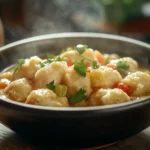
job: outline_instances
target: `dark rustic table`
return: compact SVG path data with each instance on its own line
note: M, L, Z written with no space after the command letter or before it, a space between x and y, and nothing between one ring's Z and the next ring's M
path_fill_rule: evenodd
M38 146L37 146L31 142L28 142L24 140L18 135L14 132L9 129L1 124L0 125L0 150L47 150L51 149L53 150L57 148L46 147ZM108 147L102 148L102 150L150 150L150 127L140 133L134 136L124 140L120 141L113 145ZM62 148L58 148L60 149L62 150ZM90 149L88 150L93 150L91 149ZM99 147L98 149L100 149Z

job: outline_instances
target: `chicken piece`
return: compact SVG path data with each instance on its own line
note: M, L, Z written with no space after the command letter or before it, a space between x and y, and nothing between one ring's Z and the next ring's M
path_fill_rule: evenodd
M80 57L80 56L76 50L71 50L67 51L61 54L60 56L63 60L69 62L67 61L73 60L71 61L76 61L81 58Z
M89 49L91 48L87 49L86 49L84 53L81 55L83 56L82 59L83 59L84 56L85 59L84 64L85 62L86 66L91 66L93 60L96 60L93 49Z
M67 51L63 53L60 57L65 61L67 62L68 66L70 66L74 64L74 62L81 59L81 57L78 53L78 52L74 50L69 50L71 51Z
M35 86L36 90L38 88L43 88L47 86L45 85L51 82L54 81L54 84L59 84L61 81L64 75L67 68L67 63L64 61L60 62L54 62L38 70L35 75Z
M16 80L11 82L4 90L4 93L11 99L15 101L21 102L25 102L25 101L27 97L30 93L32 91L32 87L31 86L28 82L27 79L23 78Z
M88 72L85 77L84 77L80 75L75 71L73 67L69 67L66 72L63 79L63 83L68 87L67 95L70 97L71 97L82 88L82 89L86 90L85 96L86 95L88 96L92 91L90 80Z
M39 63L43 60L39 58L40 57L34 56L29 59L25 59L25 63L20 67L22 68L20 68L16 71L17 72L13 74L13 80L19 79L20 78L24 78L22 77L29 79L33 79L35 74L36 73L39 68L40 70L40 66Z
M138 71L136 72L135 72L126 76L126 77L121 81L125 84L130 86L133 90L133 93L132 91L131 96L142 96L149 95L150 93L150 75L147 73L139 71Z
M12 72L4 72L0 74L0 79L5 79L12 80Z
M95 52L91 49L86 49L83 54L80 55L76 50L73 50L67 51L60 56L63 60L67 62L68 66L69 66L73 65L75 61L79 61L80 60L85 59L84 63L88 66L90 66L92 61L96 58L94 58L94 53L92 52Z
M28 104L38 105L43 106L61 107L69 107L69 103L68 102L67 97L57 97L57 96L52 90L46 89L40 89L36 90L33 90L28 97L25 103Z
M116 104L125 102L129 102L130 100L130 98L126 93L119 89L99 89L98 91L94 93L89 97L88 102L90 106L108 105L112 104Z
M90 73L90 76L92 87L97 88L113 88L115 84L121 81L122 79L121 75L120 74L117 70L113 70L112 68L104 67L105 66L101 67L98 69L92 69Z
M112 60L115 60L120 58L120 56L116 54L104 54L105 58L107 61L106 63L108 63Z
M129 69L125 72L129 73L127 72L133 72L137 71L138 67L138 63L133 59L129 57L126 57L118 59L114 60L112 60L111 59L110 64L116 64L120 61L125 61L129 67Z

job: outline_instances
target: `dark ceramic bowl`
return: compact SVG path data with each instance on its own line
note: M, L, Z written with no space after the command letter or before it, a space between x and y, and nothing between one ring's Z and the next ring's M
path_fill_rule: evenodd
M59 108L36 106L15 102L8 99L0 99L0 119L2 123L11 129L15 131L24 137L35 139L39 142L46 141L50 144L64 145L68 147L90 147L102 145L112 143L118 141L136 134L146 128L150 125L150 98L146 98L142 100L137 100L130 102L115 105L103 106L80 108ZM150 47L148 44L128 38L113 35L89 33L63 33L61 34L57 34L45 35L31 38L19 41L5 46L0 48L0 69L3 70L4 68L9 66L17 61L17 59L22 58L29 57L35 55L41 55L48 52L51 53L58 53L64 48L78 44L85 44L94 49L97 49L105 53L116 53L122 56L130 56L134 58L140 62L143 66L149 67L150 53Z

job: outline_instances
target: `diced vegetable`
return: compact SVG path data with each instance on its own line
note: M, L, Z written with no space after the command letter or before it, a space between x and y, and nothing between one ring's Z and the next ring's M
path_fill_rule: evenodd
M115 64L107 64L106 66L110 68L115 69L117 68Z
M0 82L0 89L3 89L7 87L10 82L8 79L1 79Z
M68 67L74 65L74 62L71 60L70 59L67 63Z
M104 64L105 63L105 59L104 55L102 55L99 51L95 51L94 54L97 60L100 64Z
M88 67L87 70L88 73L92 72L91 71L91 67Z
M64 97L67 95L67 86L59 84L55 86L54 92L55 92L57 96Z
M119 84L115 85L115 88L118 88L124 91L127 95L131 95L131 94L133 90L134 89L130 86L123 83L117 83Z

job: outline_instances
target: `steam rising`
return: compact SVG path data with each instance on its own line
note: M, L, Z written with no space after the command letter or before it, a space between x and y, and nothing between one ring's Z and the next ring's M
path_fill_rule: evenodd
M99 6L97 6L97 3L87 0L43 0L45 1L39 0L27 0L26 3L26 7L28 10L26 13L26 22L27 27L30 32L30 35L38 35L51 33L66 32L73 32L82 31L80 32L87 31L98 31L100 27L100 23Z
M26 14L26 20L28 29L31 30L31 34L34 35L46 34L51 33L65 32L69 32L73 31L73 28L71 26L71 24L68 19L68 14L70 14L69 9L65 11L61 9L59 0L55 0L59 2L52 1L44 0L46 1L36 0L28 0L26 3L26 8L28 8L28 12ZM65 6L65 3L64 4Z

